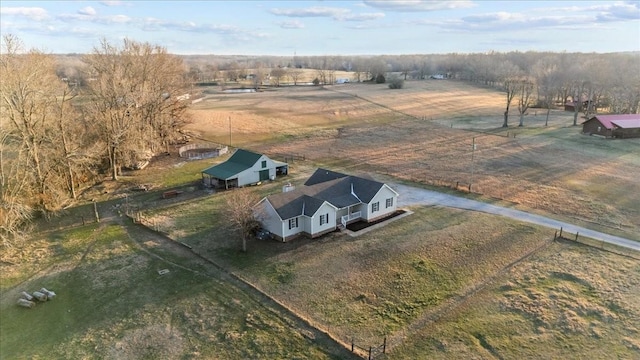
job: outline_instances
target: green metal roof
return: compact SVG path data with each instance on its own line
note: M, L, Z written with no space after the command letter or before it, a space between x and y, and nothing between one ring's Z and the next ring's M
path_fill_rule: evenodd
M225 162L215 165L202 171L202 173L209 175L209 176L224 180L230 179L234 177L239 173L252 167L259 159L262 155L238 148L231 157Z

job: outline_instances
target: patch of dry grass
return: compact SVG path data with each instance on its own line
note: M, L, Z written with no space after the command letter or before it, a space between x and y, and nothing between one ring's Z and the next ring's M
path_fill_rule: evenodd
M640 347L633 339L638 338L640 319L640 266L638 261L571 244L555 244L523 263L516 265L499 281L467 302L451 315L409 335L406 343L392 352L393 357L399 359L431 358L436 359L459 358L474 356L505 358L583 358L598 359L621 358L637 358L640 354Z

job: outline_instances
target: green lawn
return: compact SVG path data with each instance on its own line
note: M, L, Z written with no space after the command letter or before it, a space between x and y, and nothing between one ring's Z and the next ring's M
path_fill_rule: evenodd
M25 261L24 266L15 271L18 275L3 279L3 290L0 311L0 359L63 358L185 359L190 358L237 359L293 358L304 359L327 359L336 357L309 338L308 334L263 305L255 298L225 282L180 268L147 254L134 245L130 236L140 236L135 229L113 224L101 226L96 232L94 226L53 234L42 241L42 248L55 248L45 263ZM56 292L57 297L32 309L19 308L15 303L20 291L34 291L43 287ZM163 258L197 269L189 260L164 253ZM169 273L161 276L157 273L162 269L169 269Z

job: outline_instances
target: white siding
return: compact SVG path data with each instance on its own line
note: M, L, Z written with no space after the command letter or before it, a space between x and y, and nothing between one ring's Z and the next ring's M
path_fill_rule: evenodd
M304 223L304 217L302 216L298 216L298 227L290 229L289 228L289 220L291 219L284 219L282 223L283 233L283 237L286 242L287 237L289 237L297 234L303 231Z
M332 230L336 228L336 208L327 202L324 202L316 212L310 219L311 226L308 232L309 234L314 235L328 230ZM327 222L320 226L320 215L328 215Z
M372 199L369 203L367 207L366 216L363 211L363 217L369 220L377 218L393 213L397 208L397 193L390 188L385 184ZM372 205L378 201L379 205L378 211L372 213ZM386 206L386 199L392 198L393 202L392 206L388 208Z
M249 168L249 169L243 171L239 173L238 174L238 186L240 187L256 183L259 181L259 173L253 170L253 168Z
M307 216L303 216L299 218L299 219L301 230L301 231L305 232L309 234L312 234L312 218ZM287 226L288 228L288 223Z
M244 186L256 183L260 181L260 171L267 169L269 170L269 179L276 176L276 166L273 160L264 155L262 155L251 168L243 171L238 174L238 186ZM262 161L266 161L266 166L264 169L262 166Z
M271 204L267 199L264 199L258 203L254 212L255 216L260 220L264 228L277 236L282 237L283 233L282 221L277 213Z

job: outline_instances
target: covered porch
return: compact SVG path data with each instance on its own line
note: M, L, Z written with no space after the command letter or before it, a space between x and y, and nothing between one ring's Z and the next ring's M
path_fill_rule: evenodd
M227 189L238 187L238 177L233 178L223 179L215 177L205 173L202 173L202 178L204 186L207 187L218 189L222 188Z
M345 208L339 209L336 214L337 225L341 225L345 227L350 223L360 220L362 217L362 211L361 211L363 204L355 204L357 205L352 205Z

